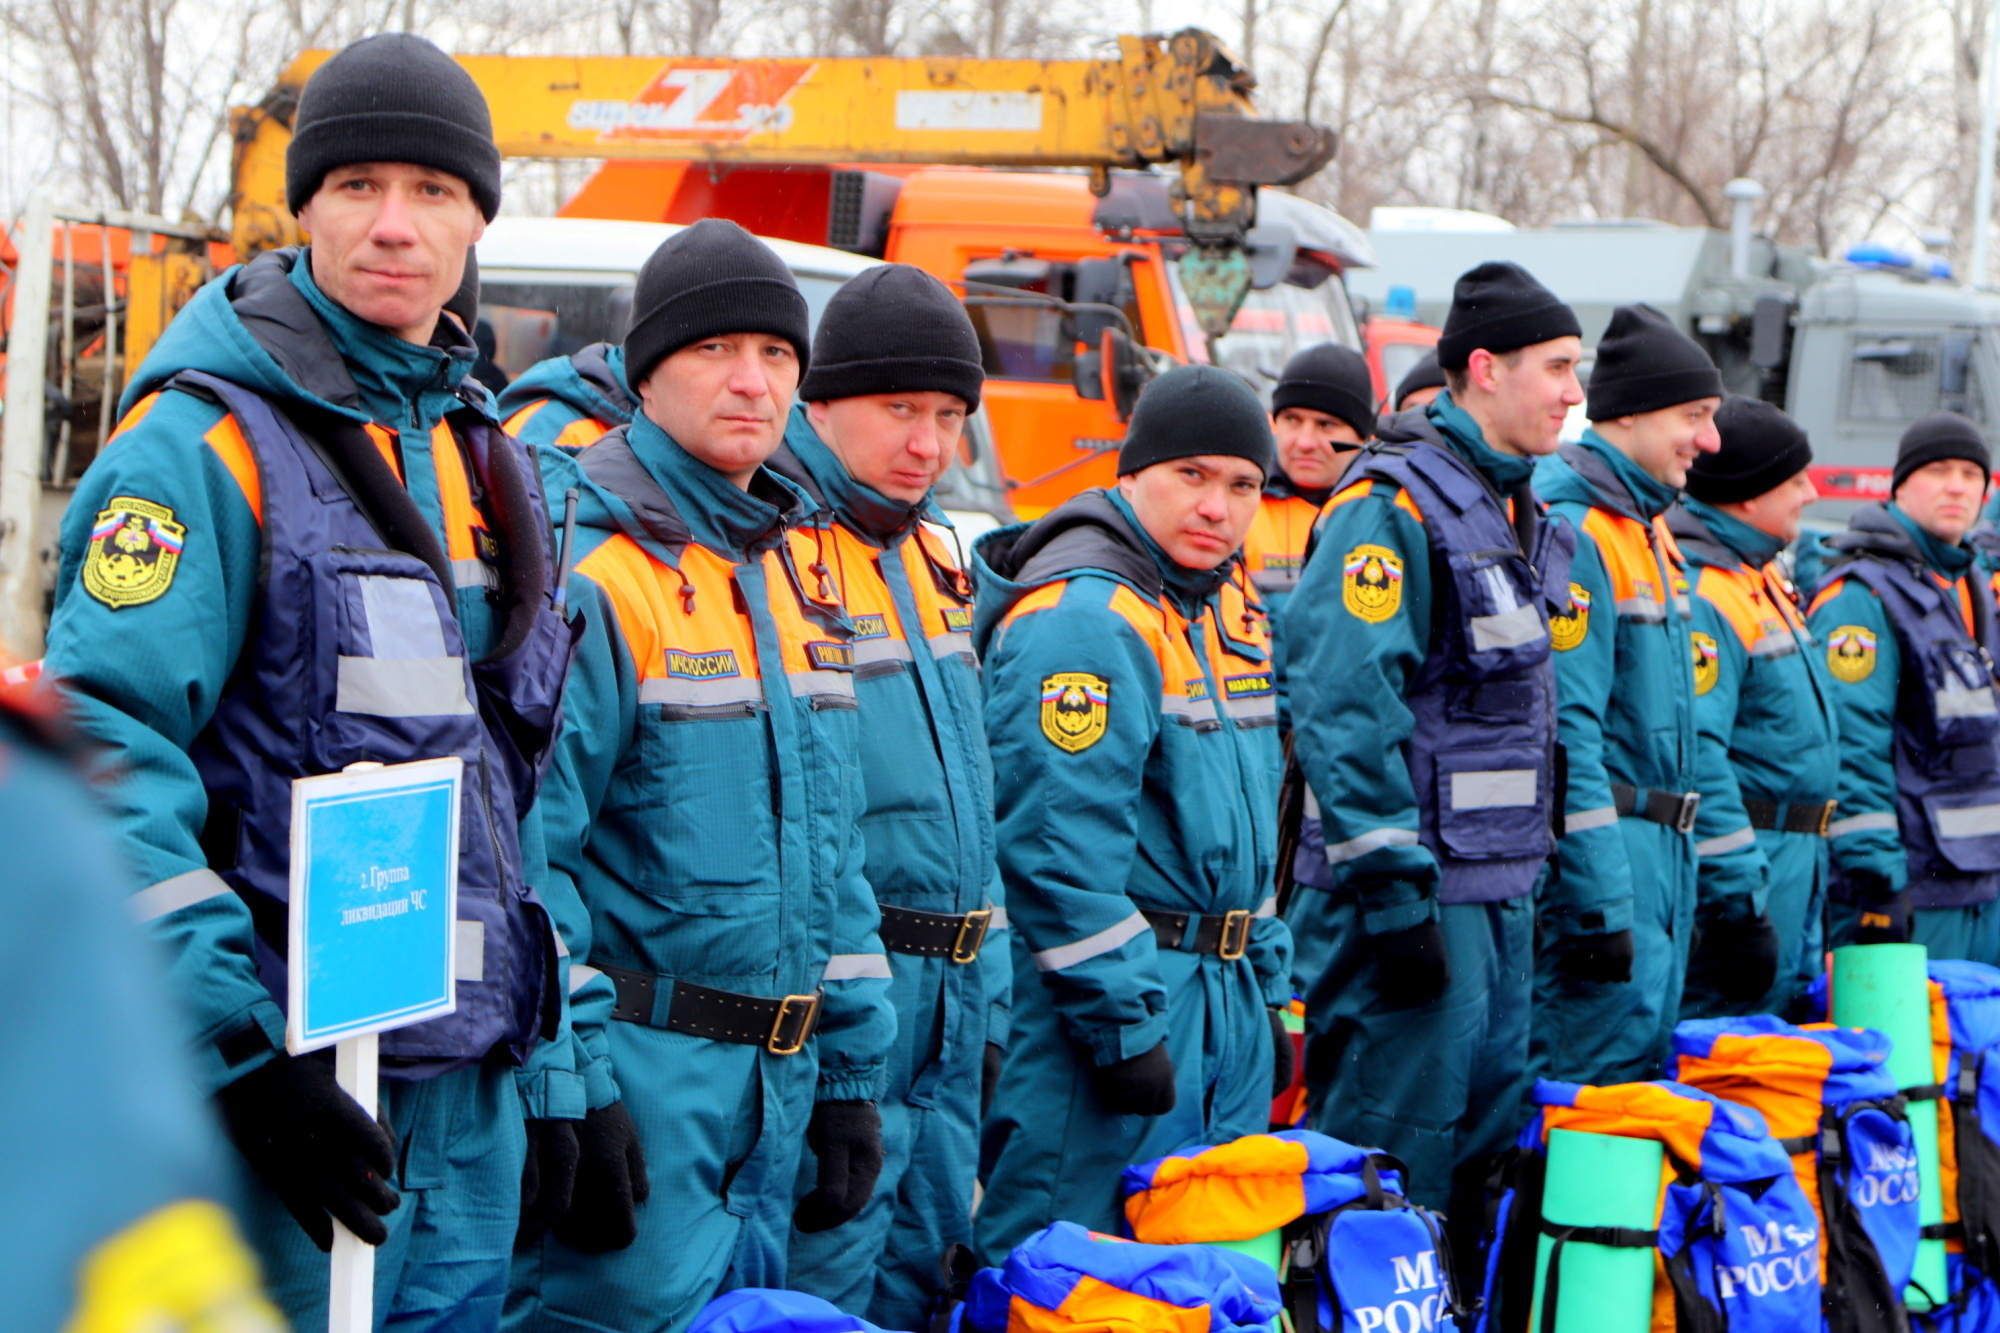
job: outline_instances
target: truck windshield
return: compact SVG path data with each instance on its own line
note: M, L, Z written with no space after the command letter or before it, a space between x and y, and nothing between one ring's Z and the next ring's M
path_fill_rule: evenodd
M1275 383L1286 361L1299 350L1330 340L1360 350L1361 340L1340 274L1303 256L1291 276L1316 279L1310 287L1289 279L1269 289L1252 291L1217 345L1222 366L1244 375L1265 392ZM1206 340L1179 281L1177 265L1167 265L1190 359L1201 364L1210 361Z

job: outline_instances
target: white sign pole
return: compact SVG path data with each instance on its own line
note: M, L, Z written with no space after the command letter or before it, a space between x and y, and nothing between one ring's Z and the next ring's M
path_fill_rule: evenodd
M328 1333L371 1333L376 1250L335 1220L331 1257ZM335 1047L336 1077L339 1087L350 1095L373 1117L378 1103L378 1034L372 1032L339 1041Z

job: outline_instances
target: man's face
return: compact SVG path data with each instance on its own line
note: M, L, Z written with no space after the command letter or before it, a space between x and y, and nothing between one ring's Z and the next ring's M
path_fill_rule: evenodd
M1988 482L1987 472L1969 459L1944 459L1919 467L1908 475L1892 496L1897 506L1922 528L1944 542L1957 545L1977 520Z
M468 249L482 237L486 223L466 183L451 173L404 163L362 163L330 170L297 216L309 236L313 280L325 295L358 317L417 344L428 343L440 311L459 288Z
M1480 422L1490 446L1521 457L1551 454L1559 447L1561 431L1569 409L1583 401L1584 395L1575 371L1583 348L1578 337L1566 336L1499 356L1480 348L1472 352L1466 373L1474 392L1465 406Z
M1305 407L1291 406L1281 410L1271 418L1280 468L1295 485L1304 489L1329 489L1336 485L1364 441L1351 424L1338 417Z
M1228 454L1172 459L1119 478L1119 488L1147 533L1177 565L1191 569L1215 569L1240 547L1258 510L1264 479L1261 469L1246 460Z
M789 340L762 332L711 335L665 357L638 386L645 414L692 456L729 477L738 487L746 487L757 469L780 445L800 371L798 358Z
M1406 411L1428 406L1442 391L1441 386L1430 385L1414 390L1400 400L1395 407L1397 411Z
M1764 494L1736 504L1719 506L1728 512L1732 512L1757 529L1788 544L1798 538L1801 530L1803 508L1819 499L1819 495L1807 471L1802 471Z
M921 502L945 470L959 444L968 412L966 403L956 395L938 391L866 395L808 404L805 410L815 430L853 478L889 499L913 506Z
M1604 430L1605 423L1596 423L1599 433L1612 440L1645 472L1665 485L1678 489L1685 484L1688 468L1699 454L1716 452L1720 447L1720 435L1713 418L1721 403L1721 398L1705 398L1663 409L1616 419L1616 434Z

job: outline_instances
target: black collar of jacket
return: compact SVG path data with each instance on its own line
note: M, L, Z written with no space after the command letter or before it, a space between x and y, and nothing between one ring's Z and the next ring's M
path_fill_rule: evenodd
M1716 537L1707 524L1681 504L1677 502L1666 514L1667 527L1679 550L1685 555L1703 564L1724 568L1733 568L1746 564L1745 559Z
M1651 527L1650 521L1646 519L1628 488L1605 461L1590 450L1574 444L1565 444L1558 451L1565 462L1595 491L1606 507L1626 517Z
M1868 555L1901 561L1920 568L1925 567L1924 555L1913 538L1881 503L1863 506L1851 517L1848 529L1825 539L1825 546L1850 559Z
M1156 603L1169 596L1164 576L1144 537L1135 531L1102 490L1085 490L1013 536L985 543L982 548L988 564L996 573L1026 587L1045 584L1078 572L1099 571L1113 576ZM1235 566L1235 558L1205 575L1191 571L1184 589L1197 603L1216 593Z

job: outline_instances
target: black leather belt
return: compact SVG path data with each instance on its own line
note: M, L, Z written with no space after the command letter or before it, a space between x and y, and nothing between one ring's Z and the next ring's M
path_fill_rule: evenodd
M772 998L740 994L633 970L601 965L597 969L613 981L617 994L612 1018L718 1041L759 1046L776 1055L798 1054L815 1030L821 1014L821 992ZM666 1015L656 1014L656 1003L662 981L672 982L671 998Z
M1620 816L1635 816L1671 828L1680 833L1688 833L1693 830L1696 812L1701 798L1698 792L1677 793L1651 789L1641 790L1632 786L1615 782L1610 784L1615 809Z
M1743 804L1751 827L1762 830L1774 830L1825 837L1837 804L1834 800L1806 805L1784 804L1745 797Z
M886 949L906 955L946 958L957 964L969 964L977 959L993 915L991 908L958 914L934 913L882 905L879 935Z
M1141 915L1152 925L1159 947L1201 953L1215 953L1222 959L1232 961L1243 957L1248 947L1252 916L1248 910L1237 910L1222 914L1194 914L1142 910Z

